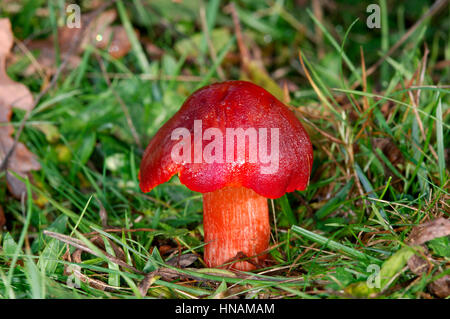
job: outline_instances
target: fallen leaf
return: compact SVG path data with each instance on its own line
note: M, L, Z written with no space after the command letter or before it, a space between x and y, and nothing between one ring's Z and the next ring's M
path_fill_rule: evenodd
M160 253L160 254L165 255L167 253L176 249L169 245L161 245L161 247L160 245L158 249Z
M6 56L10 51L12 47L13 43L13 36L9 19L3 18L4 19L0 19L0 43L2 43L2 46L0 46L0 55L2 56Z
M408 266L411 271L417 275L430 271L431 261L432 259L427 247L423 244L436 238L444 237L450 235L450 221L447 219L442 217L414 227L409 235L407 242L411 245L420 245L424 250L424 256L413 255L408 261ZM450 296L450 275L444 275L444 276L430 283L427 287L433 294L441 298L444 298ZM437 272L436 275L438 275L442 272Z
M195 262L198 258L195 254L186 254L179 256L175 256L169 260L166 261L166 264L177 267L184 268L188 267Z
M5 214L4 216L4 211L1 205L0 208L0 229L5 225L6 221Z
M25 85L13 81L6 73L6 58L12 48L13 42L13 35L10 21L6 18L2 18L0 21L0 43L2 44L0 48L0 99L2 99L3 104L8 107L12 106L26 110L30 110L33 105L33 98L31 93Z
M424 246L420 246L423 247L423 255L418 255L416 254L411 257L408 261L408 266L411 271L412 272L417 275L419 275L425 272L428 272L430 264L428 261L429 256L430 257L428 249Z
M139 283L138 288L142 296L146 296L148 291L148 290L153 283L161 277L158 274L158 270L155 271L151 272L146 275L143 280Z
M76 68L81 62L80 54L84 51L87 45L91 44L98 48L106 50L112 57L117 59L126 55L131 49L131 43L123 26L111 26L117 17L117 13L114 9L110 9L103 12L90 23L88 28L85 33L81 44L77 52L70 51L73 39L79 36L82 31L82 28L70 28L66 26L58 27L58 42L61 58L64 59L68 56L68 67L72 69ZM49 74L55 73L57 68L55 63L56 59L54 47L54 40L52 37L48 39L32 41L28 44L28 49L40 51L37 61L41 68L45 70ZM38 67L32 64L25 70L25 75L33 74ZM89 18L88 14L82 16L82 23L86 23Z
M0 96L2 100L3 104L11 106L25 110L30 110L33 106L33 98L30 92L26 86L20 83L15 82L10 79L6 73L4 55L3 58L0 58Z
M428 285L428 290L429 288L430 292L437 296L441 298L445 298L449 296L450 296L450 276L448 275L442 276L444 277L439 278Z
M35 155L28 150L25 145L19 142L16 147L9 161L8 165L8 169L17 172L27 172L33 170L40 170L40 165ZM0 138L0 141L2 148L0 148L0 159L4 157L6 152L13 146L14 140L10 137L6 138Z
M56 59L53 41L52 39L41 40L31 41L28 46L28 49L32 51L39 51L38 55L36 58L37 64L30 64L25 70L23 74L26 76L29 76L33 74L39 69L44 71L49 76L55 73L57 69ZM77 55L71 54L68 58L67 63L68 69L73 69L77 67L81 62L81 58ZM61 57L63 60L66 56L66 52L61 51Z
M27 193L26 185L21 181L9 172L7 172L6 175L7 187L10 192L15 198L20 199L21 199L23 195ZM27 176L31 178L31 176L27 174L21 173L16 173L25 179Z
M0 48L0 163L2 163L7 154L14 145L14 139L12 138L13 128L9 123L11 116L11 108L14 107L29 111L34 107L32 94L26 86L10 79L6 72L6 57L10 52L13 42L13 35L9 19L0 19L0 43L6 44ZM10 172L12 171L23 177L29 176L30 171L40 169L40 165L35 155L28 150L24 144L18 142L7 163L6 167L8 171L6 173L7 187L14 197L21 198L26 191L25 184Z
M151 42L150 39L146 38L143 38L143 43L146 51L151 58L155 60L158 60L164 55L165 51Z
M111 27L109 26L101 32L96 40L96 46L102 49L107 49L108 53L114 58L118 59L126 55L131 49L131 43L128 38L126 31L122 26L115 26Z
M411 245L420 245L425 243L435 238L442 237L450 235L450 220L442 217L432 221L416 226L412 230L408 238L408 243Z
M398 147L394 144L392 140L388 138L375 138L373 139L374 149L379 148L394 166L395 165L399 163L403 160L403 157L401 152Z
M11 108L6 106L0 99L0 136L10 136L13 132L13 126L9 124L6 124L10 121L11 115Z

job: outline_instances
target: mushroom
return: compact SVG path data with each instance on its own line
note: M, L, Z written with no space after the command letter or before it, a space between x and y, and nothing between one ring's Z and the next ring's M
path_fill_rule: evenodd
M275 199L295 190L304 190L308 184L313 160L312 147L309 137L300 122L288 108L267 91L252 83L244 81L226 81L201 88L192 94L173 117L165 123L152 139L146 149L140 167L139 176L141 191L148 192L156 186L169 180L173 175L178 174L180 182L192 190L203 194L203 222L205 243L204 252L204 259L208 267L228 267L239 270L251 270L259 266L266 257L270 236L270 230L267 198ZM244 261L235 261L245 255Z

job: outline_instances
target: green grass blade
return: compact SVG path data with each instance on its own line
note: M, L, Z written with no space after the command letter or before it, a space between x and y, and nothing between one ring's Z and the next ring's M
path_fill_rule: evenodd
M365 260L378 263L380 261L376 258L366 254L353 248L349 247L327 238L307 230L301 227L295 225L291 227L292 231L298 235L306 238L312 241L322 245L327 248L331 249L335 251L341 252L347 255L360 260Z
M436 126L437 151L438 157L438 163L441 186L444 186L446 181L445 165L444 146L443 127L442 106L441 99L439 99L436 111L436 119L437 117Z

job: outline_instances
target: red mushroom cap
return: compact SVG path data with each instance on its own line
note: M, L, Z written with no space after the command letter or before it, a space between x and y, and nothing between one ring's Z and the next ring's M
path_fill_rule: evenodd
M181 108L155 135L146 148L140 168L139 177L141 190L146 193L156 186L169 180L174 174L178 173L180 182L192 190L203 193L215 191L226 186L240 186L248 188L267 198L279 198L287 192L305 189L308 183L313 161L312 146L309 137L300 122L288 108L263 88L246 81L227 81L206 86L193 93L184 103ZM278 170L270 174L262 173L261 169L268 166L267 160L262 162L258 154L257 160L251 161L248 147L250 139L246 138L247 149L245 153L245 161L226 161L226 128L243 129L254 128L258 133L260 128L267 129L267 151L270 157L272 142L271 129L278 128L279 136ZM203 160L200 164L194 162L194 120L201 120L202 135L209 128L217 128L223 133L223 161L208 163ZM174 161L171 155L172 149L180 140L172 140L172 132L178 128L185 128L191 133L191 161L186 162ZM202 151L214 138L202 141ZM237 158L237 142L234 141L235 158Z

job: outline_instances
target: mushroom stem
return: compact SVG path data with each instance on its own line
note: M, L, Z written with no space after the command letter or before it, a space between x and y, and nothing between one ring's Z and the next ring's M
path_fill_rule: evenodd
M206 246L204 252L204 258L208 267L227 267L231 265L224 265L222 264L229 262L242 253L249 257L254 256L259 254L268 248L270 233L269 219L267 198L263 197L252 190L242 187L225 187L216 191L203 194L204 222L204 230ZM232 264L231 268L241 270L251 270L257 268L252 263L246 262L237 262ZM252 257L251 261L257 264L267 256Z

